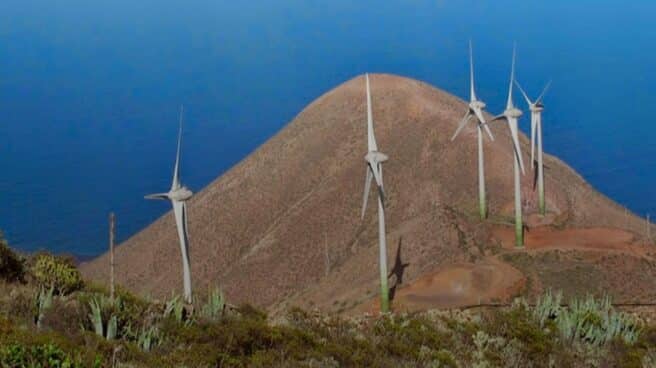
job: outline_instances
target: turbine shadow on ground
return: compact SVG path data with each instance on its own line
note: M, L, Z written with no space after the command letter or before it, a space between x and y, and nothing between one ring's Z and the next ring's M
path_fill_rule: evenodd
M395 276L395 281L394 285L390 289L390 300L393 301L398 287L403 284L403 277L406 269L411 263L403 263L401 256L402 246L403 237L399 237L395 259L395 263L391 271L388 276L388 278Z

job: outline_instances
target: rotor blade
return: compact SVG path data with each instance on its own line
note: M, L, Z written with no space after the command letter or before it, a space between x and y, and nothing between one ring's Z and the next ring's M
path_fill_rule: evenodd
M514 124L510 123L509 124L511 132L511 135L513 146L517 160L519 162L522 173L523 174L525 174L525 170L522 156L521 152L521 148L519 143L518 132L518 128L516 122Z
M513 45L513 52L512 57L511 72L509 85L509 89L507 102L506 109L510 109L514 107L513 104L512 97L513 85L515 69L516 45Z
M386 195L384 190L383 179L382 164L378 162L377 166L378 170L378 177L380 180L378 187L378 190L381 201L384 207L386 199Z
M169 198L168 193L155 193L157 194L153 194L147 195L144 197L145 199L158 200L168 200Z
M179 239L182 259L184 264L189 260L188 255L189 255L188 246L188 237L186 215L186 207L185 202L181 201L172 201L174 215L178 232ZM189 265L187 264L185 267Z
M502 120L506 120L507 122L508 118L504 115L506 114L503 114L495 116L485 124L488 124L495 121Z
M371 187L371 183L373 179L373 177L370 166L368 165L367 164L366 171L366 175L364 192L362 208L361 213L361 219L363 219L366 211L368 201L369 193Z
M469 46L470 66L470 101L475 101L477 100L475 92L474 70L473 59L473 53L472 42L470 38L469 42Z
M493 142L494 138L485 119L481 110L479 109L474 109L474 112L478 120L480 125L482 125L488 135Z
M544 88L542 92L537 99L536 102L539 103L543 100L542 99L546 93L548 89L549 89L552 82L552 80L549 80L549 81Z
M468 111L461 121L459 123L457 129L454 134L451 138L451 141L455 140L455 138L459 135L461 131L465 126L471 117L471 112L469 109Z
M174 168L173 179L172 183L171 190L175 190L180 188L179 171L180 154L181 148L182 131L183 123L183 108L182 104L180 108L179 127L178 140L177 144L176 159Z
M488 135L490 137L491 141L494 141L494 136L493 136L488 124L489 123L483 123L481 124Z
M374 134L373 125L373 119L371 97L369 77L366 73L366 86L367 108L367 121L368 143L368 151L378 151L377 146Z
M531 162L535 161L535 152L536 136L537 118L533 112L531 112Z
M534 104L530 101L530 100L528 96L517 80L514 81L515 84L519 89L521 93L525 99L527 103L530 106Z

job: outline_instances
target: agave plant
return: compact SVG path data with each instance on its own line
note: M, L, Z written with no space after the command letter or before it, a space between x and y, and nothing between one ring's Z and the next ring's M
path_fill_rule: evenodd
M45 311L52 306L54 290L54 286L47 289L41 287L37 295L36 300L36 313L35 320L37 328L40 329L42 325L42 321L44 317Z
M548 318L553 319L563 339L568 342L579 341L596 346L607 344L614 339L619 338L632 345L638 338L642 325L641 321L625 313L615 311L612 305L610 297L606 296L598 300L589 294L585 299L573 299L570 303L569 308L560 307L561 294L559 293L554 296L549 292L538 300L534 314L542 326Z
M217 320L221 318L223 314L225 306L225 300L223 292L218 287L208 292L208 296L207 303L202 307L201 311L201 315L205 318L212 320Z
M141 350L147 352L151 351L152 348L157 345L160 339L159 329L153 326L147 328L143 328L138 335L137 340L137 344Z
M184 311L184 302L179 295L175 295L170 299L166 302L165 306L164 315L163 313L164 318L174 317L177 322L183 322L184 316L185 318Z
M89 302L90 312L88 316L96 334L105 338L108 340L112 340L116 338L118 333L118 317L113 313L105 323L103 319L103 311L113 309L121 309L122 305L122 301L120 297L113 299L102 296L96 296Z

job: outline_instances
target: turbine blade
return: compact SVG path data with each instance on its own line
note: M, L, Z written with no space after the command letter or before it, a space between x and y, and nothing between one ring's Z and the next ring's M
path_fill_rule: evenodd
M155 193L157 194L153 194L147 195L144 197L145 199L158 200L168 200L169 198L168 193Z
M176 159L174 169L172 184L171 189L172 191L180 188L179 171L180 156L181 144L182 135L183 121L183 107L182 104L180 108L179 127L178 140L177 144Z
M368 201L369 193L371 187L371 183L373 179L373 176L371 170L371 168L368 164L366 170L366 175L364 192L362 208L361 213L361 219L364 219L364 217L366 210Z
M366 85L367 107L367 120L368 142L368 151L378 151L377 146L374 134L373 125L373 119L371 97L369 77L366 73Z
M506 120L507 122L508 118L504 115L506 114L502 114L494 117L486 124L488 124L495 121L502 120Z
M172 201L175 220L178 233L183 266L183 281L186 301L190 303L191 293L191 280L189 258L188 238L186 214L186 207L185 202L177 201Z
M494 141L494 136L493 136L488 124L489 123L485 123L481 124L492 141Z
M516 124L516 122L509 124L511 132L511 135L513 146L514 151L521 168L522 174L525 174L525 169L521 152L521 148L519 143L517 122Z
M385 204L386 198L385 190L384 192L382 164L378 162L377 166L378 170L378 176L380 180L378 187L378 190L381 201L384 207Z
M493 142L494 138L485 119L481 110L482 109L475 109L474 112L478 120L480 125L482 125L488 135Z
M531 112L531 162L535 162L535 152L536 136L537 118L533 112Z
M518 88L529 106L533 105L533 104L526 93L517 80L514 81L515 84Z
M477 100L475 92L474 70L473 57L473 53L472 42L470 38L469 42L469 46L470 66L470 101L475 101Z
M460 133L467 123L471 117L471 112L469 109L468 111L461 121L459 123L457 129L454 134L451 138L451 141L455 140L455 139Z
M546 93L548 89L549 89L552 82L552 80L549 80L547 84L545 86L542 92L537 99L536 102L539 103L543 100L542 99Z
M375 162L375 163L369 165L373 174L376 184L379 188L383 186L382 177L382 169L380 163Z
M516 45L513 45L513 52L512 57L511 72L509 85L509 89L507 102L506 109L510 109L514 107L512 99L513 85L515 69Z

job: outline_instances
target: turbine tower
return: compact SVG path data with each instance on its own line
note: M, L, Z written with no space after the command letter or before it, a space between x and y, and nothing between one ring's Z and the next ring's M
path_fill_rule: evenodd
M379 151L376 142L374 134L373 123L370 87L368 74L366 74L367 118L368 152L364 158L367 164L365 186L361 216L363 220L366 210L372 179L375 179L377 187L378 199L379 235L379 262L380 276L381 298L381 312L385 313L389 312L389 292L387 276L387 258L386 235L385 225L384 202L385 197L384 192L383 182L382 163L388 160L388 156Z
M513 46L513 51L509 89L506 107L505 111L500 115L494 118L493 121L503 119L507 121L510 130L514 154L514 176L515 224L516 246L520 248L524 246L521 195L521 186L520 169L523 175L525 171L519 143L518 128L518 119L523 113L514 106L512 96L514 80L515 58L515 49Z
M144 198L149 199L167 200L171 201L174 213L179 238L183 270L184 299L186 303L192 304L192 293L191 276L188 243L186 201L192 197L193 193L186 187L181 184L179 173L182 132L183 114L183 109L181 106L180 115L176 159L173 174L172 184L169 192L148 195Z
M482 129L484 129L493 142L494 138L487 124L483 115L483 110L486 105L483 101L478 100L475 93L475 88L473 58L471 39L469 43L470 65L470 99L468 111L458 125L457 129L451 139L453 142L472 117L476 118L477 122L478 157L478 170L479 192L479 207L480 217L483 221L487 216L486 193L485 183L484 164L483 138Z
M515 83L520 90L528 105L531 112L531 161L537 168L537 180L538 196L539 212L542 216L546 214L544 183L543 150L542 139L542 114L544 107L542 100L552 81L548 82L539 96L534 102L530 100L527 94L518 82L515 79ZM535 150L537 144L537 163L535 159Z

